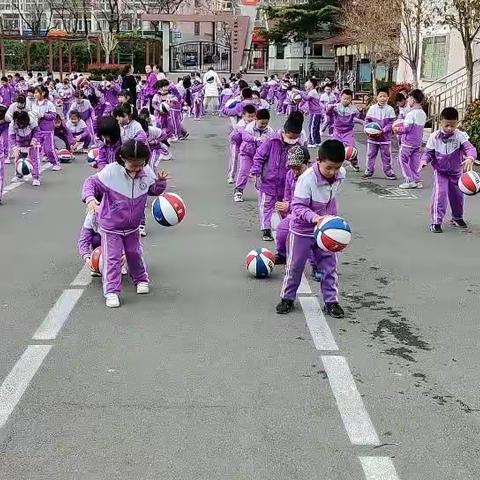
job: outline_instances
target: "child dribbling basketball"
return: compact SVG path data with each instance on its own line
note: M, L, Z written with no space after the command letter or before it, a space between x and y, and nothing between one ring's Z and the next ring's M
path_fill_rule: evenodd
M161 194L166 188L167 173L162 171L156 175L148 165L150 151L147 145L140 141L129 140L122 145L117 162L109 164L100 172L88 178L83 185L82 199L87 205L88 212L97 212L97 218L104 262L103 273L103 288L107 307L114 308L120 306L119 294L121 290L121 255L125 252L129 272L139 294L149 294L149 279L144 260L140 237L140 225L143 217L148 195L156 196ZM102 198L100 204L95 198Z

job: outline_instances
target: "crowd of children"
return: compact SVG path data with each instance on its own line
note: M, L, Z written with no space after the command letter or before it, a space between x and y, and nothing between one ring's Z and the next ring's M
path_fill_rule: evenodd
M403 189L422 188L421 169L429 164L433 167L434 179L431 207L431 231L441 233L448 202L451 208L453 225L466 228L463 216L463 196L457 184L462 171L472 168L477 152L464 133L458 130L458 112L450 107L441 113L440 129L432 133L424 151L422 145L426 116L422 106L424 95L419 89L396 96L397 112L389 103L388 90L379 89L375 102L365 114L353 104L353 92L348 87L340 91L334 83L321 86L314 77L301 88L289 74L280 79L275 74L250 86L239 76L222 79L217 113L231 120L227 182L233 185L233 201L242 203L249 178L257 189L259 221L263 241L276 241L276 264L286 264L278 314L291 311L307 258L309 259L315 279L319 281L326 313L337 318L345 316L338 299L337 254L320 250L314 239L314 228L327 215L337 214L336 196L346 176L346 147L355 147L355 125L375 123L380 131L366 135L367 153L363 178L374 176L376 157L380 154L384 176L395 181L391 149L393 139L397 138L400 146L399 163L404 180L399 186ZM93 249L101 245L103 260L103 288L107 307L118 307L123 262L127 267L139 294L149 293L149 280L142 252L141 237L145 235L145 209L148 195L157 195L165 190L168 176L161 168L161 162L171 158L170 143L189 138L183 122L186 115L200 121L205 114L205 86L199 74L180 78L174 83L163 77L159 79L150 68L146 80L140 81L134 102L130 91L121 89L120 81L108 75L98 83L80 76L61 82L38 77L36 83L19 75L1 78L0 91L0 201L5 175L5 165L26 153L32 165L32 185L40 186L41 160L50 162L53 171L61 168L58 152L66 150L72 154L94 148L98 153L93 164L98 171L85 181L82 196L88 211L79 240L79 253L90 267ZM282 128L275 130L270 126L271 111L286 118ZM355 172L360 172L359 159L353 155L348 158L348 163ZM309 149L316 148L316 159L311 164ZM13 180L23 179L18 172Z

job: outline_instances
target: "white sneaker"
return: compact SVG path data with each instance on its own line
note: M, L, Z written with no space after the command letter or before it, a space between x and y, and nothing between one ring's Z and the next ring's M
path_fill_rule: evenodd
M419 189L423 189L423 184L421 182L417 182L416 184L416 188Z
M121 274L123 275L127 275L128 273L127 265L125 264L126 265L122 265L121 270Z
M62 168L60 164L57 164L53 166L52 169L54 171L58 171L62 170Z
M39 179L33 179L32 182L32 186L40 186L41 184Z
M417 188L417 184L414 182L405 182L401 184L400 184L398 188L403 189L412 189Z
M147 234L146 230L146 226L144 225L140 225L139 230L141 238L142 237L146 237Z
M243 197L243 193L239 191L238 191L234 193L234 196L233 201L236 202L242 202L244 201Z
M233 184L234 182L234 178L232 176L228 176L227 179L227 183L229 184Z
M95 271L91 270L90 272L90 276L93 277L100 277L102 276L101 273L99 273Z
M140 282L137 284L136 291L137 289L137 294L148 294L149 292L149 284L146 282Z
M106 306L110 308L118 308L120 305L120 301L118 295L114 293L109 293L105 295L106 301Z
M11 182L14 183L19 183L23 181L23 177L19 177L16 175L12 178Z

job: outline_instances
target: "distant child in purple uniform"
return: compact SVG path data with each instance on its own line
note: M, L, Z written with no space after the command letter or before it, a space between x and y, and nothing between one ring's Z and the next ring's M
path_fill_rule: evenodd
M459 120L458 111L454 108L450 107L444 109L441 113L440 129L432 133L429 138L420 165L420 169L431 163L434 176L434 180L431 203L431 231L435 233L442 233L442 223L449 203L452 215L451 224L456 227L467 228L467 225L463 218L464 195L458 186L458 181L463 171L471 170L477 155L476 149L468 139L468 134L457 129Z
M389 94L387 89L379 88L377 95L377 103L371 106L368 111L365 120L365 124L372 122L377 123L383 129L379 134L371 135L367 135L367 158L364 178L372 177L374 173L376 158L379 152L383 166L383 171L387 179L394 180L397 178L392 169L391 158L391 148L392 126L396 117L394 109L388 104Z
M100 117L97 122L97 135L99 139L99 152L97 162L97 169L100 171L106 166L117 161L118 155L121 145L121 138L120 127L116 119L110 116Z
M283 129L273 133L269 137L258 149L254 157L250 175L256 178L256 185L258 189L258 199L260 226L263 236L263 241L273 241L271 219L276 203L283 200L287 170L287 155L290 148L294 145L303 144L302 134L303 122L303 115L299 112L294 112L286 121Z
M341 167L345 159L345 149L343 144L336 140L327 140L320 146L317 162L298 178L293 199L291 204L292 216L287 244L287 259L286 270L281 293L281 300L276 309L277 313L282 314L289 313L294 307L294 302L304 269L307 260L313 250L314 262L322 273L320 288L325 306L323 311L334 318L344 318L344 312L338 301L338 295L337 258L335 253L327 252L320 249L316 243L313 236L314 229L322 220L325 215L337 215L336 195L345 178L345 169Z
M138 294L149 294L149 278L144 260L139 230L146 206L148 196L158 196L166 189L167 172L155 174L148 164L150 153L148 146L135 140L128 140L121 148L118 161L107 166L100 172L86 179L83 187L82 200L87 204L89 213L96 212L101 243L103 262L103 289L107 307L114 308L120 306L119 296L121 289L121 253L125 252L129 272ZM102 198L100 203L95 199Z
M398 127L394 128L394 132L401 136L401 145L399 155L401 171L404 177L404 182L398 188L405 189L423 188L421 181L420 171L419 167L421 158L421 148L423 141L423 133L427 117L422 107L423 102L425 97L422 91L418 89L414 89L409 93L407 103L411 110L406 114L403 125Z

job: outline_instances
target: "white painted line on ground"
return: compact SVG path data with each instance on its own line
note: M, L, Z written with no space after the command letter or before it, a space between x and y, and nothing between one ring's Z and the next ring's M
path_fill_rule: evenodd
M0 387L0 429L4 426L10 415L21 398L35 374L52 347L52 345L29 345L21 357L12 369Z
M66 289L58 299L32 338L34 340L54 340L73 309L83 293L84 289Z
M71 286L88 286L91 282L92 278L90 273L90 269L85 264L70 285Z
M322 356L322 361L334 395L346 430L352 444L357 445L370 445L377 446L381 443L359 393L345 357L341 356Z
M300 285L297 291L297 295L307 295L312 293L310 286L306 277L305 274L302 274L301 281Z
M29 182L25 181L21 181L19 182L13 182L5 186L3 190L3 195L5 195L22 185ZM42 173L47 170L51 168L53 166L50 164L45 164L40 167L40 173Z
M363 469L365 474L366 480L400 480L395 469L392 459L388 457L372 457L367 456L363 457L359 457Z
M324 316L317 298L315 297L299 297L299 301L302 307L306 321L316 348L317 350L326 351L338 351L338 347L331 331Z

